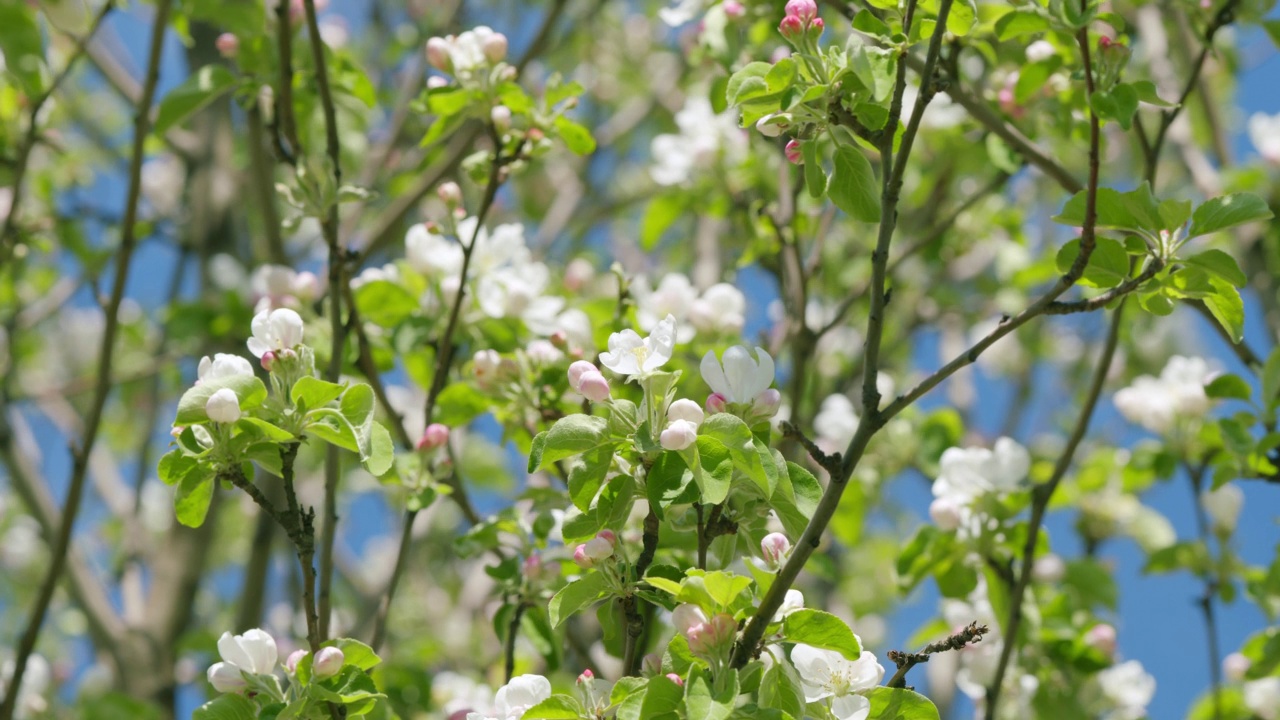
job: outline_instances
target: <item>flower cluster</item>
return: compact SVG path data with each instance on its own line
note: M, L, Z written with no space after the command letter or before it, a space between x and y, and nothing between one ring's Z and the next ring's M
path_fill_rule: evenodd
M984 496L1005 494L1017 491L1030 470L1031 458L1026 449L1010 438L999 438L992 449L980 448L950 448L941 455L939 475L932 487L935 499L929 507L930 516L939 528L947 532L963 527L973 515L972 508L975 502Z
M1127 419L1153 432L1164 434L1174 429L1178 420L1200 418L1211 408L1211 401L1205 393L1205 386L1215 376L1204 359L1174 356L1168 362L1158 378L1146 375L1136 378L1131 385L1117 392L1114 397L1115 406Z
M486 26L478 26L454 36L428 38L425 48L426 56L430 65L443 72L448 73L464 83L475 80L490 69L500 64L507 57L508 41L506 37Z

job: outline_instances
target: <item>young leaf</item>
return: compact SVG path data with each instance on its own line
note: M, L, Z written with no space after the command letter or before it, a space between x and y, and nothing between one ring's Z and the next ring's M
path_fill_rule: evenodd
M238 83L235 75L221 64L211 64L203 67L190 75L187 80L169 92L160 103L154 126L154 132L161 134L214 101L222 94L232 89Z
M184 475L177 485L174 500L175 514L179 522L188 527L200 527L205 520L216 484L213 475L204 468L197 467Z
M1192 216L1192 222L1188 236L1193 237L1223 230L1243 224L1272 218L1273 214L1265 201L1260 197L1251 193L1235 193L1209 200L1196 208Z
M303 376L296 381L290 392L292 402L304 411L325 406L342 395L346 387L340 384L332 383L310 376Z
M1217 249L1210 249L1186 258L1182 258L1182 262L1199 267L1238 288L1244 287L1247 282L1247 278L1234 258L1225 252Z
M529 472L533 472L558 460L578 455L605 444L608 440L607 427L608 423L604 418L579 414L573 414L560 419L549 430L539 434L542 439L540 445L535 437L535 447L530 456Z
M236 694L223 694L198 708L192 713L192 720L255 720L258 716L258 708L255 703L242 695Z
M804 175L807 189L810 196L814 198L820 198L825 194L827 186L827 178L821 163L821 159L818 152L818 145L816 141L811 140L803 142L801 146L804 165Z
M832 202L840 209L856 220L870 223L879 222L881 214L879 188L871 164L858 148L847 146L841 146L836 149L834 160L834 169L831 175L828 190Z
M1244 311L1243 302L1239 293L1232 284L1213 276L1210 280L1215 289L1215 293L1204 298L1204 302L1215 318L1227 332L1232 341L1238 343L1243 339Z
M578 720L588 714L577 699L569 695L555 694L530 708L521 716L523 720Z
M939 711L929 699L911 690L900 688L877 687L870 691L871 711L868 720L940 720Z
M550 618L553 627L558 627L570 616L604 596L608 588L607 580L602 572L592 572L568 584L553 596L549 605Z
M822 649L837 651L850 660L858 659L862 651L862 647L851 629L839 618L823 611L806 608L794 611L786 616L783 622L782 635L789 642L806 644Z

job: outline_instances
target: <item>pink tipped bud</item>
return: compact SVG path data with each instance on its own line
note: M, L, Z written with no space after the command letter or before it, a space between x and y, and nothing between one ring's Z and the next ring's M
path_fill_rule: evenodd
M1099 47L1105 50L1109 48L1113 44L1113 40L1109 37L1104 35L1105 36L1100 37L1098 43Z
M269 350L264 353L260 359L260 364L263 369L270 372L276 359L276 354L272 351Z
M616 534L611 530L605 529L598 532L596 536L597 538L605 540L611 544L611 546L616 546L617 542Z
M809 30L813 35L816 38L822 35L825 25L822 18L815 18L809 26Z
M661 433L659 439L661 445L665 450L681 451L696 443L698 426L687 420L672 420Z
M737 623L732 616L725 614L718 614L705 623L690 629L686 636L690 650L694 655L704 657L715 656L728 649L732 644L737 632Z
M508 41L505 35L501 33L494 33L486 38L482 44L482 49L485 56L491 63L498 63L505 59L508 49Z
M432 423L425 429L423 434L416 445L416 449L420 451L428 451L436 449L443 446L448 442L450 431L447 425L439 423Z
M1102 623L1092 627L1086 632L1084 640L1086 644L1100 651L1109 658L1114 656L1117 644L1116 630L1110 624Z
M581 543L575 549L573 555L573 560L580 568L589 569L595 567L595 561L588 555L586 545Z
M780 23L778 28L783 37L790 41L798 39L803 36L805 29L804 23L797 17L793 15L787 15Z
M290 674L296 673L298 663L308 654L308 650L299 649L291 653L287 658L285 662L285 667Z
M336 676L341 670L345 661L344 653L337 647L324 647L317 652L313 661L312 670L313 679L321 680Z
M448 206L453 207L461 204L463 199L461 190L456 182L448 181L439 185L437 189L437 195Z
M745 13L745 8L742 3L737 0L725 0L721 6L726 16L732 19L741 18Z
M512 112L510 108L504 105L497 105L492 108L490 114L491 121L497 131L501 133L505 132L511 128L512 120Z
M1222 665L1224 678L1229 682L1239 682L1244 679L1245 675L1251 666L1251 660L1239 652L1235 652L1228 655L1223 661Z
M216 38L215 43L216 48L222 57L227 58L233 58L239 53L240 42L237 36L232 33L222 33Z
M672 621L676 631L687 638L690 631L706 623L708 618L699 606L686 603L676 607L672 614Z
M786 15L798 18L803 24L807 25L817 17L818 8L814 0L789 0L786 4L785 9Z
M599 372L598 368L592 363L584 360L580 360L572 363L569 367L567 373L570 387L577 391L579 388L583 375L589 372Z
M784 152L786 158L790 163L798 165L803 163L802 148L801 144L797 139L792 139L785 145Z
M171 436L176 439L180 437L184 430L184 426L173 426L170 431Z
M758 417L771 418L777 413L781 403L781 396L779 390L772 388L768 388L757 395L753 400L751 408L751 414Z
M586 542L582 547L587 557L591 559L595 564L609 559L614 556L615 548L615 544L612 540L602 537L596 537Z
M661 673L662 661L662 657L657 653L649 653L644 656L642 663L642 673L646 676L653 676Z
M577 391L592 402L601 402L610 398L610 387L606 378L599 371L591 371L583 374L580 379Z
M668 673L665 677L672 682L680 686L684 686L684 681L682 677L675 673Z
M568 335L562 330L557 330L548 338L553 347L562 350L568 349Z
M936 526L941 530L948 532L958 529L963 520L960 505L950 498L941 497L932 501L929 510L930 517Z
M705 403L706 410L710 414L714 414L726 412L727 404L727 397L717 392L709 395Z
M450 72L452 67L450 55L450 46L448 41L440 37L430 37L426 44L426 56L430 64L438 69L446 72Z
M540 555L534 553L526 557L522 565L522 574L525 579L532 581L540 579L545 568L545 564Z
M545 138L545 133L539 128L530 128L526 134L527 139L533 142L539 142Z
M577 678L577 682L580 684L586 684L592 682L594 679L594 672L588 668L583 670Z
M775 570L779 569L791 551L791 543L785 535L776 532L766 535L761 542L761 548L762 556L770 569Z

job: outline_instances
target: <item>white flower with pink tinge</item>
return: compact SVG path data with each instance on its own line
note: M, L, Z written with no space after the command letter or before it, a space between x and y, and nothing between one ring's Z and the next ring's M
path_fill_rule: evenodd
M840 720L864 720L870 715L871 701L863 694L879 685L885 672L873 653L864 650L857 660L850 660L838 652L821 649L805 644L796 644L791 653L791 659L801 679L802 688L806 702L815 702L829 698L831 713Z
M641 338L635 331L628 329L612 334L608 341L608 351L600 354L600 361L604 366L617 374L643 376L654 372L671 358L675 343L675 318L669 314L664 320L657 324L647 338Z

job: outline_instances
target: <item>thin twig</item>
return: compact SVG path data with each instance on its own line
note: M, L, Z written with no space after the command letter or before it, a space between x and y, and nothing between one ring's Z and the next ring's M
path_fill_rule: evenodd
M959 651L968 645L978 643L989 630L988 626L979 624L975 621L958 632L942 640L928 645L918 653L910 653L894 650L889 651L888 658L895 663L897 670L885 685L890 688L906 688L905 679L907 674L915 665L928 662L932 654L949 651Z
M42 582L33 611L16 650L13 670L4 702L0 709L0 720L12 720L16 708L17 694L30 656L34 649L70 548L76 518L80 509L90 454L96 441L107 399L110 392L120 307L124 296L136 241L136 225L141 186L141 173L146 141L150 128L150 109L158 82L161 53L172 0L158 0L150 40L146 79L142 95L136 108L128 193L126 201L120 248L116 258L112 290L106 309L105 323L97 364L97 387L84 424L84 434L72 453L72 468L68 492L62 513L62 520L45 577Z

